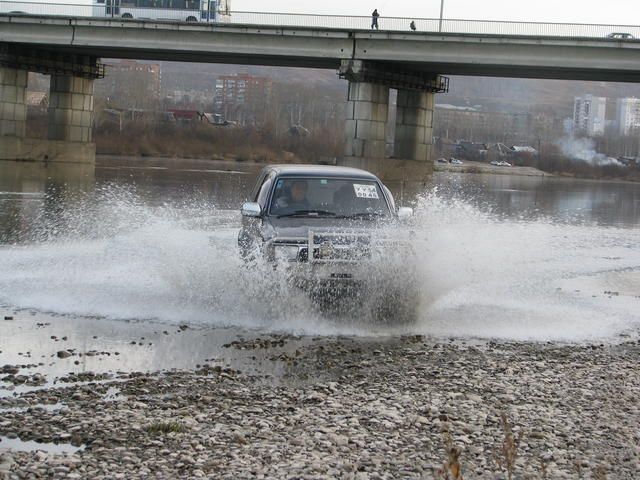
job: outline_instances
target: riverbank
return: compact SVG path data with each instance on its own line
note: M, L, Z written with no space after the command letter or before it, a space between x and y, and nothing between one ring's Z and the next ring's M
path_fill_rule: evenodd
M505 478L510 470L519 478L635 478L639 467L640 381L635 371L640 357L640 342L622 336L617 343L568 345L540 343L437 340L418 335L379 338L305 337L138 322L118 322L89 318L81 330L71 328L72 319L5 311L3 325L16 338L37 340L3 346L0 358L14 360L0 369L0 478L225 478L446 478L459 468L466 478ZM43 451L34 451L34 440Z
M324 158L333 158L342 150L341 141L326 139L341 138L330 129L316 132L312 135L302 136L284 132L277 133L270 128L238 127L227 127L207 125L192 125L186 126L165 124L150 128L139 125L122 132L106 129L98 129L95 133L96 152L100 155L116 155L120 156L177 158L226 160L242 162L285 163L315 163Z
M609 182L632 183L636 184L640 182L640 176L635 176L630 175L623 178L619 178L614 176L607 176L596 178L588 175L584 175L568 172L548 172L529 166L513 166L509 167L503 166L495 166L488 163L465 160L462 165L450 164L445 164L434 161L434 172L441 172L506 175L528 176L541 177L556 177L576 179L597 182Z
M449 163L445 164L434 161L434 171L439 172L471 173L480 174L513 175L529 176L550 177L554 175L532 167L520 166L513 166L509 167L503 166L495 166L488 163L465 160L462 165L451 164Z

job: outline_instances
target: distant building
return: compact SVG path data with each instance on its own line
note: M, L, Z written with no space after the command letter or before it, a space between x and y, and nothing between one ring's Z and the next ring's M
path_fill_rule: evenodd
M167 101L172 105L180 106L180 108L187 109L205 108L211 106L213 95L211 91L187 90L174 90L167 93L164 100Z
M625 136L640 132L640 99L636 98L618 98L616 106L616 126L618 134L622 136Z
M606 109L606 97L595 97L591 94L580 97L574 97L574 104L573 129L574 134L581 134L591 137L604 135L606 121L605 117Z
M118 104L119 107L140 108L146 106L159 99L161 84L161 69L159 64L140 62L132 60L122 60L118 63L107 65L105 78L96 82L96 93Z
M216 84L215 110L227 119L238 121L244 124L249 123L257 123L263 118L272 93L273 83L270 78L254 76L246 74L238 74L218 77Z
M463 107L446 104L436 104L434 115L434 135L446 139L476 141L492 143L517 144L531 144L539 140L546 141L555 137L561 128L561 119L549 114L528 112L517 113L513 112L483 111L478 107Z
M48 95L46 92L28 91L26 97L26 102L27 108L30 113L46 113L48 105Z
M456 146L456 155L460 156L468 160L482 161L487 159L488 148L486 144L482 143L473 142L467 141L459 141Z

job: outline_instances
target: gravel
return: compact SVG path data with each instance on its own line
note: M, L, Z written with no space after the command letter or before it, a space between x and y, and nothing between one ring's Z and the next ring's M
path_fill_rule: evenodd
M416 336L375 341L344 338L315 339L292 353L286 350L287 336L234 342L231 349L269 349L274 375L243 372L233 368L204 364L195 369L149 373L71 374L45 385L0 398L0 479L47 478L135 479L140 478L320 478L369 479L404 478L454 478L458 471L466 478L529 478L637 478L640 467L640 379L636 372L640 357L640 344L631 340L617 345L568 345L525 343L475 343L437 341ZM41 442L44 451L7 450L2 446L12 439ZM0 384L12 385L21 366L1 367ZM58 454L46 450L55 443L79 448L74 454Z

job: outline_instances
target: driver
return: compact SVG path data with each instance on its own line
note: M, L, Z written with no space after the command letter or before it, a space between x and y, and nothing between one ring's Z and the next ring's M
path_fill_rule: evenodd
M309 208L309 203L306 197L308 186L307 180L295 179L283 193L283 195L278 198L275 203L276 208L280 209L285 208L292 211L299 210L304 210Z
M309 207L309 203L306 196L308 185L305 180L294 180L291 185L291 192L290 197L291 197L289 206L298 209L303 209Z

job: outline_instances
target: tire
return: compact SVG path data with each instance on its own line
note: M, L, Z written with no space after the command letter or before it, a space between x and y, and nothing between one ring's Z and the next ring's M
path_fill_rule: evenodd
M419 297L418 292L409 289L404 291L399 290L388 292L380 296L374 304L371 314L376 323L392 326L393 325L404 325L416 323L418 319Z
M133 18L132 14L128 13L126 13L122 15L122 18L125 19L133 19Z
M187 16L186 22L197 22L197 19L193 16L189 16L188 18Z

